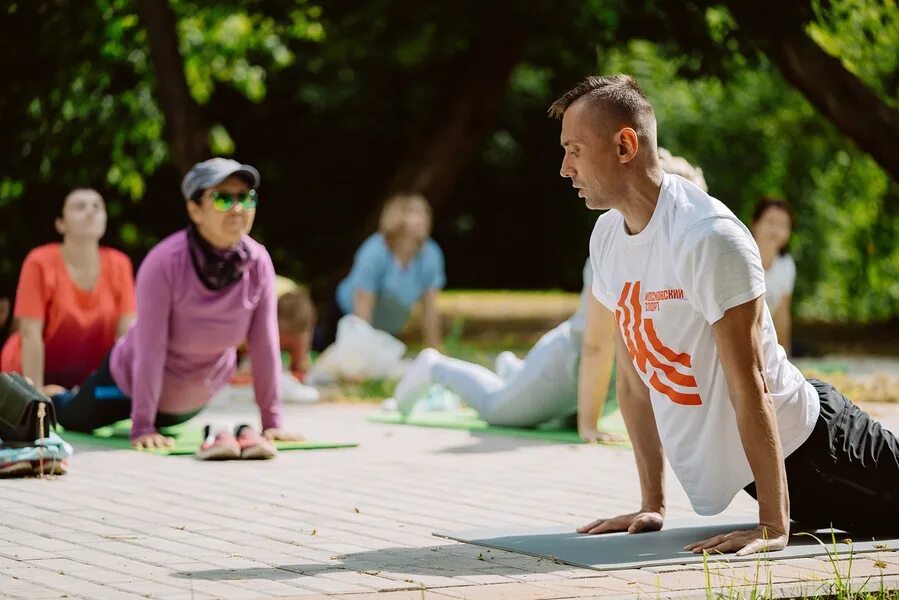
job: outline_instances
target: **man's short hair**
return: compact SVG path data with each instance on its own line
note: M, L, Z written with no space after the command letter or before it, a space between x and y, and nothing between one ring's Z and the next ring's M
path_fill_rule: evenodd
M636 131L638 138L655 142L656 136L656 126L654 110L642 89L632 76L623 74L608 76L589 76L552 103L547 112L553 118L560 119L569 107L582 98L598 112L608 116L616 127L630 127Z

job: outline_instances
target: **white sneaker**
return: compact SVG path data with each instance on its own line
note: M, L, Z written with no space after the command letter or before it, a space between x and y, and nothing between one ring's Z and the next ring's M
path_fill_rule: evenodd
M426 395L431 383L431 369L441 355L438 351L432 348L428 348L421 351L415 360L409 367L398 384L393 396L396 401L398 410L405 415L409 414L417 401Z
M310 403L319 401L320 397L320 393L318 389L312 386L304 384L289 372L282 372L281 376L282 400L287 403Z
M424 398L416 403L413 412L418 413L441 413L458 411L461 407L461 399L455 394L437 383L429 387Z

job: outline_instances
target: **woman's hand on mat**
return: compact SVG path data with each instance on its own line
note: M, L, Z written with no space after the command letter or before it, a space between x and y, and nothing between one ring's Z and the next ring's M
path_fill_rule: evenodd
M599 519L577 529L577 533L597 534L617 532L640 533L657 531L662 528L664 518L660 512L637 512L606 519Z
M270 428L263 431L263 436L272 441L301 442L307 440L304 436L300 434L289 432L276 428Z
M175 445L174 439L155 432L141 435L132 440L132 446L137 449L150 449L172 447Z
M688 545L684 549L698 554L704 551L711 553L729 553L736 552L737 556L742 556L767 551L775 551L784 549L788 542L788 534L770 527L760 526L750 530L742 530L720 535Z
M624 435L602 431L595 427L579 427L579 435L582 440L587 443L599 443L620 442L627 441Z

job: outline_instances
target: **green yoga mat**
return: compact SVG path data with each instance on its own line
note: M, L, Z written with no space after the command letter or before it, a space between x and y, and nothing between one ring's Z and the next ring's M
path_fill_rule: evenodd
M450 412L413 413L405 418L397 412L377 412L369 414L366 418L371 422L390 424L399 424L450 429L456 429L481 432L492 434L569 443L582 443L577 431L552 422L546 423L534 428L522 428L491 425L479 418L473 409L462 409ZM600 420L600 429L611 432L627 434L620 412L616 404L612 410ZM626 445L622 442L614 445Z
M91 434L68 431L59 426L58 432L65 440L71 443L81 443L120 449L133 449L129 438L131 425L130 420L125 420L110 426L97 429ZM165 456L192 455L196 452L203 440L202 427L186 425L182 425L170 428L162 428L161 433L175 438L175 446L171 448L144 450L140 451ZM327 449L356 447L358 443L324 442L309 441L295 442L276 441L275 445L279 451Z

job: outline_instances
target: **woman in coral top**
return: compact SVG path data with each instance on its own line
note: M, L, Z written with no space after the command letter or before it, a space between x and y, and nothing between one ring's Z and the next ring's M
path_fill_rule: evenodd
M29 253L22 266L14 310L18 330L7 340L0 357L0 370L21 372L50 395L77 385L99 366L117 338L127 329L135 315L135 297L132 265L128 257L121 252L98 244L106 231L107 217L103 198L93 189L75 189L64 198L54 225L64 241L40 246Z

